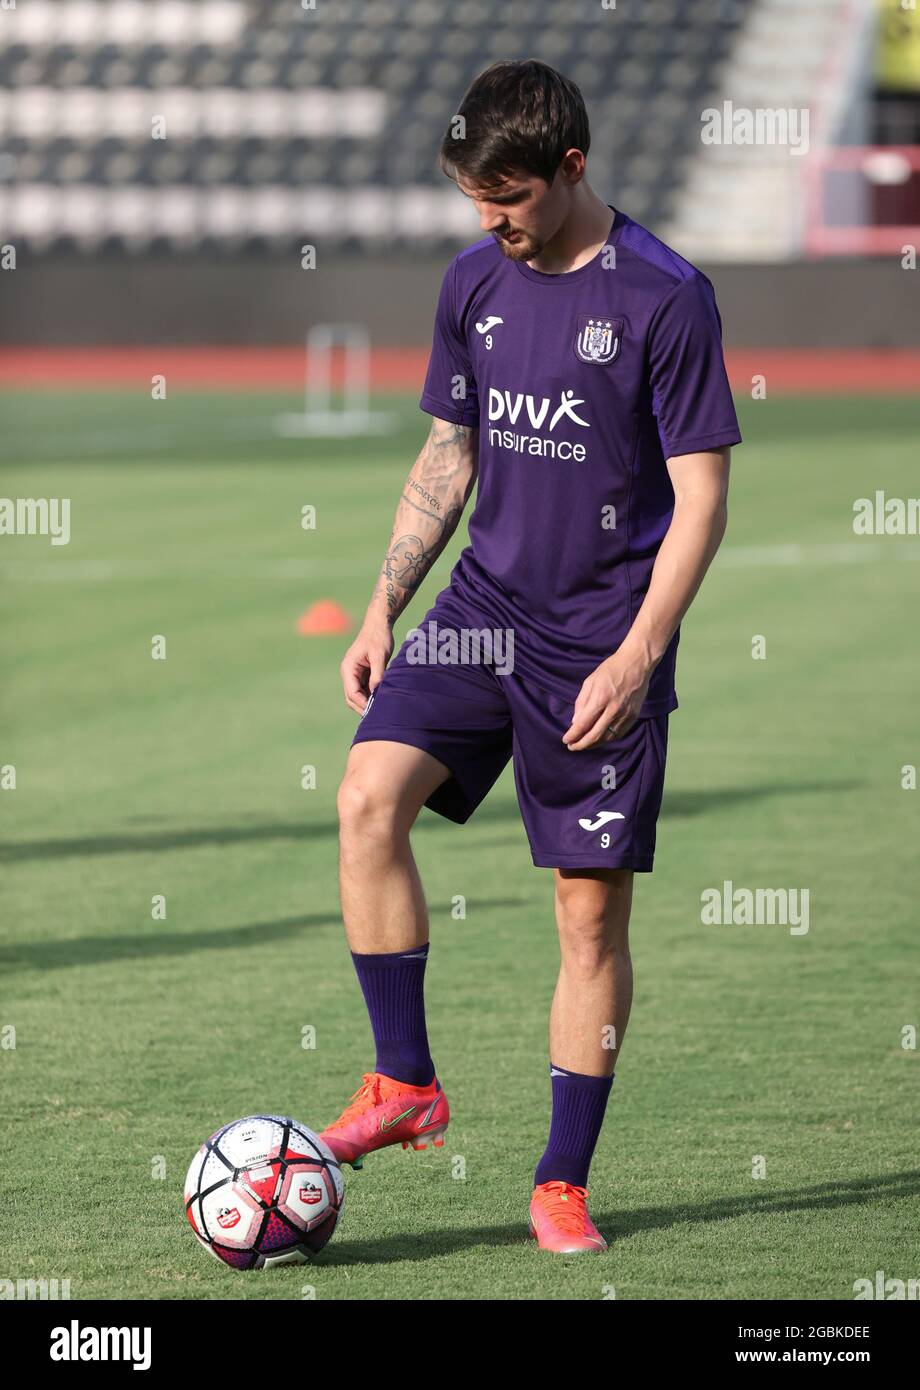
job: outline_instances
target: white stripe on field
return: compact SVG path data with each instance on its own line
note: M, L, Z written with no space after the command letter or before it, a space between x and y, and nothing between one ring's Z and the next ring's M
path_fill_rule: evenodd
M125 562L71 560L63 547L55 547L55 559L0 562L0 579L20 583L95 583L116 580L223 580L227 577L285 582L302 579L372 576L372 566L364 562L339 564L324 558L292 557L279 559L251 569L238 565L188 568L178 563L175 567L154 569ZM827 544L723 547L714 564L725 568L761 568L920 561L920 544L896 537L894 545L872 540ZM31 537L28 542L31 547L51 546L46 537ZM16 545L27 544L25 538L16 538ZM446 570L434 580L446 579Z
M818 544L791 544L767 546L725 546L719 552L714 564L726 567L784 567L806 565L827 565L863 563L920 558L920 546L907 544L891 547L872 539ZM913 538L892 537L895 542L917 540Z

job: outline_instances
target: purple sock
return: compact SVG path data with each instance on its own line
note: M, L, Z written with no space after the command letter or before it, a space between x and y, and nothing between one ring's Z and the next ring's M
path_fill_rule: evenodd
M586 1187L590 1164L602 1125L613 1078L586 1075L568 1071L551 1064L552 1116L548 1144L535 1172L535 1186L550 1181L564 1181L577 1186Z
M426 1086L434 1079L434 1067L428 1047L423 994L425 968L429 949L427 944L401 952L377 954L351 954L365 999L376 1045L376 1071L411 1085Z

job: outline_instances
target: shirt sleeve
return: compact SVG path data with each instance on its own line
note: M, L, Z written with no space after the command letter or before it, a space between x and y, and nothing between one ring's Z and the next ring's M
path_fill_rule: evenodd
M714 449L742 442L725 367L721 339L721 322L710 282L699 274L679 284L659 306L649 329L649 355L653 405L665 458Z
M432 347L423 391L420 401L420 408L433 416L458 424L475 427L479 424L479 398L466 342L460 329L456 306L456 286L457 264L456 258L447 269L441 287L435 320Z

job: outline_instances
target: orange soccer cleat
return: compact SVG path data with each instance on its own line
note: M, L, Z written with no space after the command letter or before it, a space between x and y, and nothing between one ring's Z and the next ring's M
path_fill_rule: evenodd
M403 1149L425 1150L430 1145L442 1148L449 1117L448 1101L436 1077L425 1087L411 1085L374 1071L363 1075L362 1083L339 1118L320 1135L340 1162L347 1162L354 1168L362 1167L363 1155L401 1141Z
M561 1181L550 1181L535 1187L530 1206L530 1234L538 1240L540 1248L557 1253L577 1253L607 1250L607 1244L588 1215L586 1203L588 1189Z

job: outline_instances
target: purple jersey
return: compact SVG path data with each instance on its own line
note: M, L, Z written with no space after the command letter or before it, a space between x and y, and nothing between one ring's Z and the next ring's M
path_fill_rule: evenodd
M540 686L572 697L582 680L623 642L646 593L657 551L670 523L674 500L665 458L739 443L740 435L722 355L720 321L710 281L645 229L617 210L607 244L591 262L568 273L549 275L507 259L491 236L464 250L451 262L443 279L421 408L435 417L480 429L478 495L469 526L470 541L452 573L451 586L494 616L496 626L514 628L516 669ZM677 633L651 679L643 716L673 710Z

